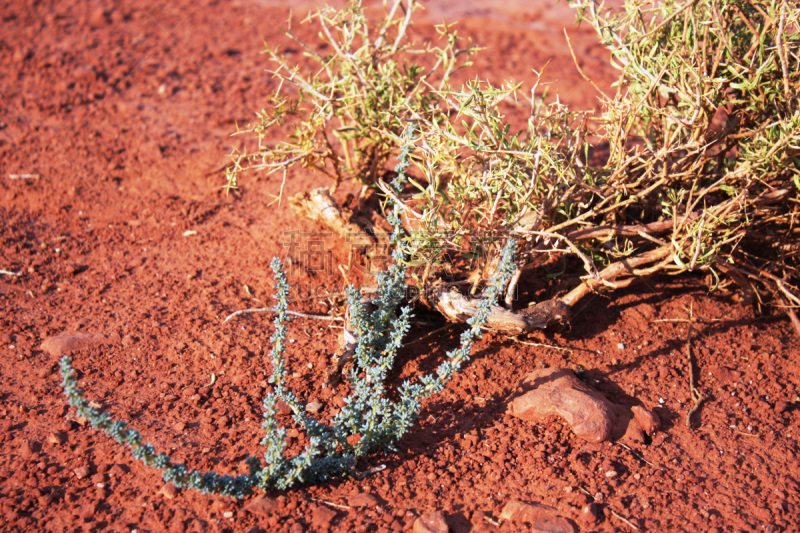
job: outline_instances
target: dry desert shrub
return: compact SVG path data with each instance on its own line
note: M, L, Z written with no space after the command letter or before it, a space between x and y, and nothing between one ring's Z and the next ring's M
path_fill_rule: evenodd
M536 97L528 98L530 113L525 127L515 132L501 111L502 102L526 100L519 86L497 87L477 79L457 88L451 86L452 72L469 66L468 57L477 51L471 42L464 44L450 26L440 26L442 46L413 47L406 35L414 0L397 1L390 4L385 19L373 29L359 1L342 10L321 9L306 20L320 26L326 52L297 40L318 69L301 72L276 51L268 50L282 85L258 121L241 132L257 136L259 145L251 152L237 152L228 174L231 189L246 171L283 171L296 164L331 176L334 190L343 179L357 179L365 195L376 190L400 204L406 235L400 245L420 304L437 309L456 322L471 316L509 238L520 240L515 273L504 291L508 308L522 271L566 255L579 257L586 269L581 283L571 292L519 314L496 308L489 325L507 331L525 331L568 318L570 308L588 292L624 287L640 277L656 273L706 272L713 290L735 282L744 292L746 301L779 306L792 316L800 303L797 285L798 229L796 225L800 179L800 35L797 8L790 2L736 0L627 2L620 11L606 11L593 0L574 2L580 21L593 25L620 72L615 95L605 95L600 117ZM396 195L386 183L393 176L390 166L411 130L413 149L406 187ZM316 190L292 199L295 208L312 217L336 203L326 190ZM355 229L341 210L333 220L316 219L344 234ZM294 132L287 138L273 138L272 126L286 123Z

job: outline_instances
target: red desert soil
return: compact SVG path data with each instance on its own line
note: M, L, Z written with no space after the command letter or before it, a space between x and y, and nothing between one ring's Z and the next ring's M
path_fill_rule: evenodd
M290 253L288 231L298 231L300 244L315 228L272 201L281 186L276 177L247 180L237 196L222 193L223 173L236 124L248 122L277 84L264 72L263 41L286 43L279 31L289 8L252 1L97 2L91 1L3 2L0 41L0 249L0 506L0 531L411 531L418 516L440 510L451 532L531 530L532 525L500 518L505 505L514 500L554 507L572 529L586 531L797 531L800 526L800 473L798 469L798 343L787 320L737 304L734 293L709 294L702 278L653 278L609 297L593 296L580 303L571 329L540 333L517 342L489 333L476 347L471 361L443 392L425 404L418 423L395 452L357 465L360 472L382 464L377 473L240 501L165 488L157 472L140 465L120 445L74 420L59 384L58 357L43 349L43 340L66 331L84 333L73 359L87 397L140 431L148 442L194 468L244 473L246 456L259 454L261 399L271 369L265 359L272 330L271 315L246 315L221 324L232 310L271 304L270 258ZM495 81L526 80L552 58L545 74L563 102L580 107L597 106L596 93L576 72L560 30L567 25L584 69L605 87L614 77L587 27L575 28L567 6L541 3L435 4L417 22L414 37L419 41L436 36L431 21L462 17L461 32L487 48L472 71ZM535 425L505 414L508 399L527 372L547 366L571 368L615 403L655 410L663 427L639 446L587 443L556 418ZM320 387L338 335L323 322L298 319L291 324L292 387L301 397L321 401L323 418L336 409L343 390ZM458 341L459 325L406 347L393 380L408 379L435 366ZM326 312L319 286L339 287L341 276L297 269L291 277L306 299L292 304L295 311ZM548 297L575 277L549 280L542 271L529 273L521 285L520 304ZM692 338L698 389L705 398L687 428L686 413L692 409L686 343L688 309L698 321ZM319 185L318 177L295 171L287 185L287 195ZM331 265L347 264L348 250L343 243L327 237ZM420 316L409 342L443 325L436 316ZM537 521L538 530L564 531L564 521ZM295 24L296 29L313 43L314 31Z

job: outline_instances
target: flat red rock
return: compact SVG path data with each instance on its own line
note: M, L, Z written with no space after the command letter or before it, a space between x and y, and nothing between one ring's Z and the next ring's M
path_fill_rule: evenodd
M539 423L553 416L560 416L569 424L575 434L590 442L597 443L612 440L621 440L630 444L639 444L644 442L645 434L650 435L658 429L660 422L656 414L640 406L629 408L610 401L601 393L592 389L582 381L577 378L571 370L560 368L536 369L525 377L518 387L518 394L507 406L507 413L526 421Z
M379 504L379 500L373 494L367 493L361 493L347 497L347 502L349 506L354 507L374 507Z
M515 500L511 500L502 509L500 517L504 520L533 523L538 518L544 516L552 516L557 513L557 509L553 507L536 503L527 503Z
M265 496L259 496L251 501L244 509L251 513L266 516L271 516L278 507L277 501L272 498Z
M527 375L520 385L522 392L508 404L508 413L525 421L540 422L554 415L562 416L572 428L575 434L591 442L602 442L610 439L614 423L614 414L605 397L588 387L569 370L560 368L536 369Z
M74 331L64 331L64 332L46 339L42 342L41 347L46 352L55 357L60 357L70 352L79 351L102 345L109 345L118 344L120 341L119 335L115 334L108 335L104 333L90 333Z

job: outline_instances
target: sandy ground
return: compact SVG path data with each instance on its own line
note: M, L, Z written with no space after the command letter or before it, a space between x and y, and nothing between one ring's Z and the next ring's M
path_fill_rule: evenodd
M158 473L139 464L118 444L74 420L61 389L56 357L42 348L42 340L68 330L108 335L108 343L73 353L85 396L138 429L149 443L194 467L242 474L245 457L259 453L261 400L271 369L265 359L272 330L270 315L248 315L222 325L223 318L236 309L270 304L272 256L286 257L293 232L304 242L315 228L272 201L281 186L277 178L246 180L239 196L226 196L221 187L236 124L249 122L276 84L264 71L263 42L284 42L278 26L289 16L286 6L253 2L108 2L68 1L6 2L0 8L0 270L0 527L1 531L407 531L425 512L442 511L451 532L530 530L531 524L500 519L503 507L513 500L548 505L576 531L797 531L800 526L798 474L798 342L786 320L739 305L733 293L709 294L701 278L653 278L609 297L594 296L582 302L570 329L544 332L516 341L490 334L475 346L472 360L444 391L426 403L418 423L396 452L358 464L361 471L383 464L385 469L359 480L351 478L240 501L166 489ZM597 105L598 97L573 66L560 29L567 25L582 66L605 88L614 78L587 28L575 28L566 4L506 2L474 6L436 2L414 27L416 40L436 36L430 21L443 16L461 18L460 31L487 48L471 72L492 80L532 80L532 72L551 60L546 72L562 102L587 109ZM658 413L663 427L639 446L586 443L557 417L536 425L505 415L507 400L526 373L545 365L581 370L588 383L618 404L644 406ZM321 401L323 418L335 411L345 390L320 387L338 341L323 322L299 319L290 328L291 387L302 397ZM403 349L394 383L434 368L457 343L462 328L455 326ZM290 280L300 288L296 311L326 312L318 287L341 287L339 274L296 270ZM546 298L571 282L531 271L520 283L521 303ZM686 343L689 311L698 319L692 339L698 388L705 399L687 427L686 414L692 408ZM287 195L322 184L318 177L297 171L287 183ZM332 265L347 264L347 246L332 237L325 240ZM410 335L409 342L444 325L427 314ZM314 31L296 26L313 43Z

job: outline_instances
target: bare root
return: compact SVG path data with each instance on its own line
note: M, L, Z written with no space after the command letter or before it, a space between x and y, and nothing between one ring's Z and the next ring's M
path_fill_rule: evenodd
M663 267L661 264L645 269L636 268L662 260L670 256L670 245L637 256L626 258L610 265L594 276L586 276L581 284L563 297L539 302L516 312L509 309L497 306L492 307L487 321L487 327L500 332L515 334L530 332L537 329L544 329L551 326L569 323L572 309L579 300L591 292L603 287L618 288L626 286L641 276L647 275ZM477 313L477 307L481 300L467 297L459 291L441 285L425 291L426 301L429 307L441 313L448 321L462 323Z
M626 258L611 264L601 271L596 277L588 276L583 279L583 283L560 299L565 305L572 306L579 300L588 294L603 286L614 285L610 288L620 288L628 285L638 276L646 275L660 269L659 267L649 269L639 270L635 268L666 258L670 255L671 246L667 245L636 256ZM622 276L632 276L627 279L619 280Z
M498 306L492 306L485 326L491 329L512 334L524 333L558 324L562 324L568 322L570 318L570 307L557 300L541 302L523 310L517 312ZM450 322L461 323L465 322L477 313L477 307L482 299L473 299L463 295L457 290L427 290L427 300L433 309L439 312Z

